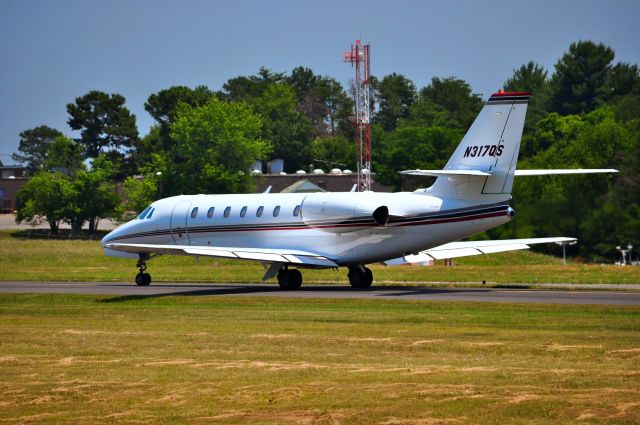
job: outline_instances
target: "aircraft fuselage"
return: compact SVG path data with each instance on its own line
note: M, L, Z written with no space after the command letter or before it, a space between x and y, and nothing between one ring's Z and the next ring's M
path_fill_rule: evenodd
M156 201L141 215L110 233L102 243L134 243L244 248L309 250L333 260L337 265L366 264L386 260L427 249L495 227L510 221L514 211L505 203L486 205L470 205L457 200L436 197L416 192L384 193L363 192L344 192L338 193L211 195L182 195ZM112 251L111 255L136 257L135 255Z

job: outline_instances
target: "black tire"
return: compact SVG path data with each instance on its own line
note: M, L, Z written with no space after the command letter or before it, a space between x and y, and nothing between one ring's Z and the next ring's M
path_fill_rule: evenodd
M284 269L279 272L277 276L278 282L279 285L282 290L290 290L291 288L291 275L287 269Z
M291 269L293 270L289 270L289 272L291 279L291 290L296 290L301 288L303 280L301 272L297 269Z
M363 266L364 272L358 267L350 267L348 275L349 281L352 287L360 289L364 289L369 288L372 284L373 280L373 276L372 271L368 268Z
M282 269L278 274L278 283L281 289L286 290L295 290L300 288L302 284L302 276L299 270L295 269Z
M150 274L146 273L138 273L135 278L135 281L136 285L141 286L149 286L152 280Z

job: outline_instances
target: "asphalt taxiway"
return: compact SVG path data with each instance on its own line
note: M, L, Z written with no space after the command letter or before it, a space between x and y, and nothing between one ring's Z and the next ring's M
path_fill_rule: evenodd
M354 289L349 286L319 285L305 285L298 291L281 291L276 284L187 284L160 283L145 287L140 287L130 283L62 282L0 282L0 293L36 293L109 295L126 297L135 296L145 297L176 296L253 296L303 298L392 299L401 300L440 300L453 301L570 304L635 305L640 305L640 292L584 291L572 291L500 288L439 288L408 286L374 286L368 289Z

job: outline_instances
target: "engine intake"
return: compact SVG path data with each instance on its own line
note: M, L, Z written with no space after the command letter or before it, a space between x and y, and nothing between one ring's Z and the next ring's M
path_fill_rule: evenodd
M389 219L389 210L387 206L381 206L377 208L374 211L372 215L376 223L380 226L385 226L387 223Z

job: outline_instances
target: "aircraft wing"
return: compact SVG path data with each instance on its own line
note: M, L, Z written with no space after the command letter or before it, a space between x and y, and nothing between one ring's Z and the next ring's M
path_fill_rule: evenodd
M547 238L536 238L518 239L471 241L455 242L449 243L414 254L401 257L383 262L388 266L416 263L434 260L494 253L528 249L534 244L559 242L562 243L575 242L576 238L560 237L551 237Z
M248 260L259 261L265 263L275 263L322 268L339 267L334 261L323 256L309 252L296 250L278 249L240 248L205 246L169 245L155 244L135 244L109 243L104 246L108 250L133 254L165 254L195 256L202 256Z

